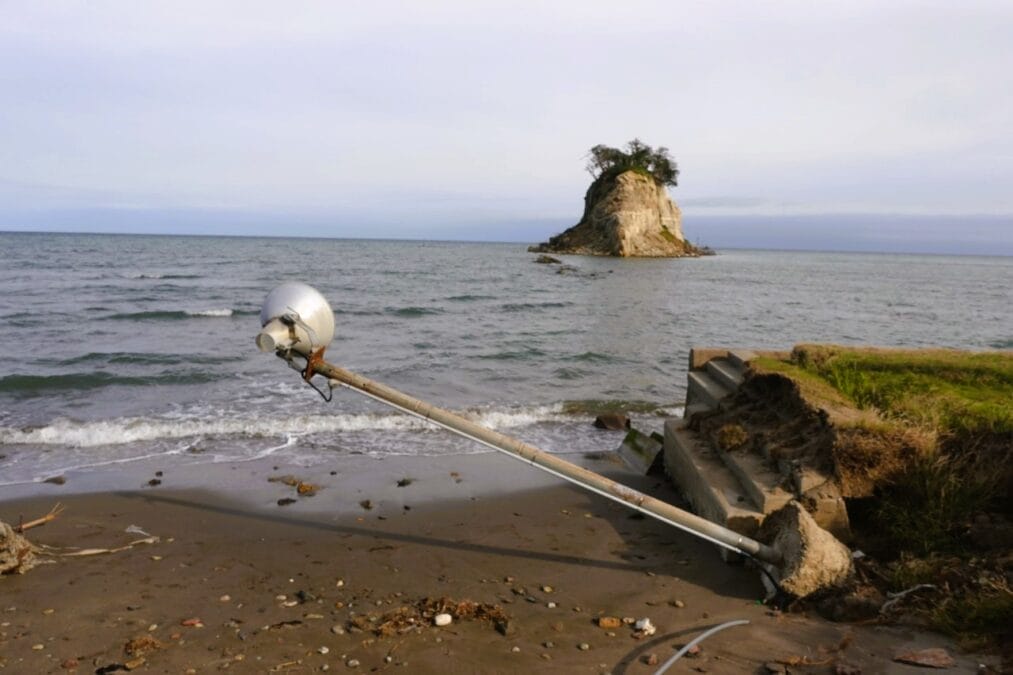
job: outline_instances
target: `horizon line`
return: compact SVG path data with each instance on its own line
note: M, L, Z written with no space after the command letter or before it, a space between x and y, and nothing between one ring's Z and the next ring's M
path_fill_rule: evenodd
M284 235L256 234L146 232L117 232L49 230L10 230L0 229L0 235L16 235L97 236L207 238L262 239L283 240L287 239L368 242L472 244L481 245L486 244L528 246L533 244L529 241L495 240L477 240L442 238L400 237L365 237L288 234ZM928 251L896 251L869 249L795 248L768 248L753 246L746 247L720 246L710 248L715 251L801 252L810 253L855 254L868 255L903 255L920 256L1006 258L1013 257L1013 253L963 253ZM619 259L627 259L619 256L582 256L587 257L611 257ZM634 256L628 259L651 259ZM561 253L556 255L578 255Z

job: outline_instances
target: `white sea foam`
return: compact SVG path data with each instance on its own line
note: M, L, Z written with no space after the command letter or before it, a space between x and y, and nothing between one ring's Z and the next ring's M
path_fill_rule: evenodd
M193 437L224 437L270 438L341 432L392 431L422 431L434 429L433 425L417 418L402 414L361 413L361 414L263 416L153 418L132 417L86 422L81 422L60 418L43 427L25 429L0 426L0 445L47 445L82 448ZM573 421L573 417L562 413L562 404L503 410L471 410L463 412L462 416L479 424L496 429L515 428L546 422Z
M234 309L224 308L222 309L213 309L194 311L185 311L189 316L198 317L229 317L233 315Z

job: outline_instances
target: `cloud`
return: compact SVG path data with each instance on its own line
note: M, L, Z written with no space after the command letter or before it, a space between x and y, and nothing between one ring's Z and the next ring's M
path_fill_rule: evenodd
M676 196L685 208L760 213L766 210L1013 213L1012 89L1004 85L1013 55L1013 10L1005 3L725 3L721 4L528 2L337 3L179 2L161 4L118 2L5 4L0 10L0 182L59 187L49 191L0 189L0 210L135 207L281 213L324 219L354 212L392 220L420 210L419 229L444 216L495 220L576 217L587 184L582 155L594 143L622 144L635 136L672 148L682 170Z

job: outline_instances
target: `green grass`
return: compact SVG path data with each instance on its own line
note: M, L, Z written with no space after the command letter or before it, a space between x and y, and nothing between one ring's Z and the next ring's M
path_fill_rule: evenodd
M974 515L993 506L997 493L995 475L984 476L959 465L963 461L945 454L932 457L919 457L883 492L873 513L873 520L877 529L887 534L892 548L922 556L943 552L961 552L963 528Z
M988 593L980 592L946 598L932 609L929 614L930 625L937 630L955 637L964 649L972 650L1000 645L1004 639L1008 639L1009 628L1013 621L1013 593L1008 589Z
M940 350L890 350L856 349L815 346L799 346L794 352L793 361L802 369L821 378L861 408L874 408L883 415L934 428L942 433L975 434L1011 434L1013 430L1013 356L1008 352L964 352Z
M907 436L924 438L900 465L877 476L876 504L869 525L896 553L907 552L922 556L935 552L960 552L962 528L977 512L1009 508L1003 485L1009 484L1010 465L1013 458L1013 353L854 348L825 345L799 345L786 360L767 355L751 363L757 372L778 373L792 379L809 405L843 413L834 420L839 429L851 428L878 457L887 457L896 440ZM868 417L854 416L854 407L868 411Z
M761 357L751 364L756 371L781 374L792 379L809 405L835 411L835 425L855 435L880 458L889 453L890 439L904 433L927 440L904 459L901 469L877 479L875 494L867 510L851 522L868 543L881 542L883 553L894 560L886 580L891 590L899 591L925 582L940 588L915 608L933 628L956 638L965 649L996 647L1008 638L1009 626L1013 624L1013 593L1004 574L978 575L974 560L996 561L1003 551L976 548L966 536L967 525L978 513L1011 512L1007 486L1013 483L1013 352L974 352L858 348L800 344L788 359ZM855 414L854 407L868 412L865 418Z

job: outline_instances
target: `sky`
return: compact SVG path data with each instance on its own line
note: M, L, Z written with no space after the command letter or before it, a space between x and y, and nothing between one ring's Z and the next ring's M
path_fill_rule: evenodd
M965 1L728 2L640 1L255 2L0 1L0 230L100 231L539 241L578 221L589 176L584 169L586 151L595 144L621 145L635 137L670 149L682 172L672 195L682 209L688 238L715 246L1013 253L1013 3Z

